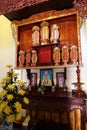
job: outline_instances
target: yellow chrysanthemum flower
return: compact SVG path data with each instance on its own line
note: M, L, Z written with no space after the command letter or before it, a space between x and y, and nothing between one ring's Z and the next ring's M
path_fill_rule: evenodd
M18 95L19 94L23 96L25 93L25 91L21 89L19 89L18 91Z
M7 122L11 122L15 121L15 115L13 114L8 116L7 116L6 120Z
M7 102L5 101L3 101L0 105L0 106L3 110L7 105Z
M6 108L7 104L7 103L8 102L4 101L0 103L0 116L2 114L4 109Z
M21 80L19 80L18 79L17 84L21 85L20 86L24 84L25 83Z
M29 104L29 99L25 97L24 96L23 100L25 104Z
M10 78L8 74L7 76L6 78L6 82L10 83L8 82L11 80L11 76Z
M13 77L17 77L18 75L18 73L14 73L14 71L12 75Z
M0 114L1 116L3 112L3 108L0 104Z
M8 81L12 78L8 76L7 76L6 79L6 81Z
M8 85L8 89L13 90L14 90L15 86L14 88L14 85L10 84Z
M29 115L25 118L24 123L28 123L30 120L30 116Z
M27 105L29 102L28 98L24 97L25 91L27 87L25 83L21 80L18 80L18 76L17 78L18 74L16 72L15 74L12 68L11 69L12 65L8 65L6 66L10 69L9 70L7 73L5 79L4 77L0 83L1 90L0 93L0 116L4 117L5 118L7 122L14 122L14 121L22 119L22 117L24 117L26 116L23 116L22 107L23 103L22 105L22 102L25 102ZM28 122L30 119L30 117L27 117L25 121L26 122ZM21 96L21 100L20 98Z
M6 78L3 78L1 82L3 83L1 84L5 84L7 81L8 83L11 78L7 76Z
M23 88L25 91L28 87L25 85L23 85Z
M1 80L0 85L1 88L3 84L4 84Z
M5 67L11 68L12 66L13 65L8 65Z
M4 108L4 113L9 114L11 112L11 108L8 106L6 106L5 110Z
M6 95L7 91L5 90L4 90L0 92L0 97L4 97Z
M5 78L3 78L1 82L3 85L6 81L7 77Z
M17 113L16 117L16 121L20 120L22 117L22 113L20 112L18 113Z
M17 112L22 112L22 107L21 103L17 101L14 106L16 108Z
M7 97L8 100L11 100L15 97L11 94L8 94Z

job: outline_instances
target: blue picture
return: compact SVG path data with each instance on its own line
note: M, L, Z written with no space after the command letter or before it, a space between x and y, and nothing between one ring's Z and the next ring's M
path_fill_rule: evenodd
M52 69L41 69L40 72L40 76L41 80L40 78L41 82L41 85L46 86L52 86L53 74L53 73Z

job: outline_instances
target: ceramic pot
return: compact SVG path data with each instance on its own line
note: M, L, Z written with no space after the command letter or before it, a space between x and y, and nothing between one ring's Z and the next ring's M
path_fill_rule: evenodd
M6 122L5 119L2 123L2 130L13 130L13 122Z

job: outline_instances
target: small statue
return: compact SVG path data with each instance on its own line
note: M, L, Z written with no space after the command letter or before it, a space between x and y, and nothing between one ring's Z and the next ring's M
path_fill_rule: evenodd
M41 45L45 45L49 43L49 23L47 21L43 21L40 26L41 26L41 32L40 30L41 38Z
M25 58L25 52L22 50L20 50L19 53L19 60L18 58L19 62L19 66L22 67L24 66Z
M51 30L51 38L50 39L51 43L57 43L59 39L59 28L57 24L53 24Z
M33 32L32 35L32 46L38 46L39 44L39 36L40 38L39 33L39 27L37 26L33 26L32 31Z
M53 60L55 64L55 65L59 65L60 61L60 48L59 47L55 47L53 51Z
M69 60L69 50L68 45L67 47L66 45L62 47L62 62L65 64L63 65L67 65L67 64Z
M70 51L70 58L72 63L76 65L78 60L78 50L76 45L72 45L74 46L71 46Z
M36 50L32 50L32 56L31 60L32 62L31 66L36 66L37 60L37 54Z
M25 57L26 63L27 68L29 65L30 67L31 61L31 54L30 50L27 50L26 53Z

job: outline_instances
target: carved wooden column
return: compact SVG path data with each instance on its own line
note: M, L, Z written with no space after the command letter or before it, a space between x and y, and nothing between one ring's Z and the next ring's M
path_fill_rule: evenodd
M77 77L77 86L78 86L76 94L77 97L84 97L85 95L85 94L81 89L81 85L82 83L80 81L80 69L78 65L77 67L77 71L76 69Z

